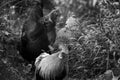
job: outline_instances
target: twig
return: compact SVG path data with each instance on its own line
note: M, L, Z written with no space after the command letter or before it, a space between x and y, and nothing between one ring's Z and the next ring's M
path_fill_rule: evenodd
M1 49L0 52L4 52L5 51Z

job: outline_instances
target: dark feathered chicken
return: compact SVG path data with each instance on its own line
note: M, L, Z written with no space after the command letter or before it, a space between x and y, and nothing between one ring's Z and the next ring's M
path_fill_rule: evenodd
M41 51L42 49L46 51L46 50L50 49L48 47L49 44L46 32L45 31L44 26L43 24L38 22L40 18L44 17L43 16L43 13L41 3L37 2L35 2L31 9L30 9L28 13L29 13L28 19L26 20L23 26L21 39L20 44L19 50L22 57L29 62L31 62L35 60L35 58L43 51Z
M55 28L57 20L60 15L60 13L59 9L54 9L56 10L52 10L47 16L43 17L44 18L40 20L41 23L42 21L45 26L46 31L47 33L49 44L52 45L54 44L56 37L56 29Z
M36 57L44 51L46 51L46 52L50 50L51 49L53 48L49 46L51 45L55 42L56 34L55 28L57 16L58 16L58 10L53 10L51 13L44 17L41 16L43 16L42 11L42 9L40 5L36 4L37 5L33 7L30 11L28 19L26 21L23 26L22 35L21 39L20 50L19 48L20 53L24 59L30 62L34 61Z

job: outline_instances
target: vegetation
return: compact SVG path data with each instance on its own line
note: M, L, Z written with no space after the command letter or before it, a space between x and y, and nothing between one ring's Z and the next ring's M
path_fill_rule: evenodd
M97 5L93 5L88 1L94 1L92 0L51 0L51 1L56 7L60 8L62 14L57 23L56 30L57 28L57 40L55 41L61 41L69 45L71 50L70 51L68 61L69 74L68 75L68 80L84 80L88 79L93 80L103 80L103 79L107 80L109 79L105 77L105 72L111 69L114 75L111 76L119 76L120 69L120 19L120 15L119 2L114 2L114 0L98 0L96 4ZM0 10L1 8L0 15L0 67L0 76L1 80L31 80L33 76L34 72L29 72L30 69L29 66L26 66L24 61L22 57L21 57L16 49L16 45L17 43L20 39L22 26L27 18L28 13L27 12L30 8L33 0L1 0L0 3ZM49 10L50 9L44 11L44 14L48 14Z

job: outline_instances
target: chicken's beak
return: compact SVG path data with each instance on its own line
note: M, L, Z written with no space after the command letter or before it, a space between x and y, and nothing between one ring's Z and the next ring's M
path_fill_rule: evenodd
M54 49L51 45L47 46L49 47L50 51L54 51Z

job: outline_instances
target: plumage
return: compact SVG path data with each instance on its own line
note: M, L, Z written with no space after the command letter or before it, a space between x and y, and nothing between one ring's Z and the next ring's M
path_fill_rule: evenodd
M66 57L67 59L66 55L67 56L66 54L68 54L68 50L65 46L61 45L59 47L60 51L57 52L50 55L44 56L44 57L43 59L41 54L40 56L36 58L35 66L36 66L35 76L35 80L63 80L65 77L67 73L66 62ZM44 53L45 55L48 53Z
M49 44L52 45L54 44L56 37L56 29L55 28L57 20L60 15L60 13L59 9L55 9L51 11L47 16L43 17L43 22L44 22L47 33Z
M42 50L46 51L47 52L51 50L53 50L51 46L49 45L53 45L54 41L55 43L56 35L56 30L55 28L57 16L57 10L53 10L51 13L44 17L43 16L43 12L41 2L37 2L40 0L36 0L33 7L31 8L29 12L29 16L27 20L26 21L23 26L21 39L20 46L20 50L19 48L20 53L24 59L31 63L31 62L35 61L36 57L37 57L43 52Z
M38 22L38 18L39 20L42 16L43 17L41 6L39 4L35 4L37 5L34 5L31 9L29 13L29 17L28 18L25 22L23 26L21 39L20 48L19 50L21 55L22 55L23 58L29 62L31 62L35 60L35 58L43 51L41 51L42 49L46 51L49 50L48 46L49 44L46 32L45 31L44 26L43 24Z

